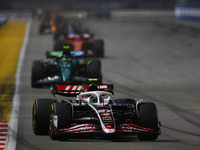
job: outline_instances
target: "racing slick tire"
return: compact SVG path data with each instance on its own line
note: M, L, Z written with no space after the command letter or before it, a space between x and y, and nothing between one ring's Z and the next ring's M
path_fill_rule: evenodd
M55 50L53 51L59 51L63 49L61 40L59 39L57 40L55 40L53 49Z
M142 103L138 104L138 122L140 126L146 128L150 128L156 131L158 130L158 120L157 109L155 104L150 102L145 102L147 103ZM137 136L139 139L139 140L143 141L145 140L152 141L157 139L158 135L157 133L139 133L141 134L137 134Z
M96 40L94 45L95 49L95 55L98 57L104 57L104 44L103 40Z
M56 42L59 38L60 40L60 37L63 33L62 29L60 28L59 28L54 32L53 37L53 38Z
M54 126L53 119L56 114L58 120L56 121L58 121L57 126L57 130L65 128L69 128L71 126L72 118L72 110L70 105L66 103L53 103L51 109L50 108L49 121L49 135L52 140L54 140L63 139L68 140L69 136L65 134L65 135L60 134L62 135L57 134L55 124Z
M32 123L33 131L35 135L48 135L49 116L49 112L51 104L55 102L57 102L53 99L36 99L36 101L35 99L33 103L32 114Z
M101 65L101 61L97 59L92 60L88 61L87 65L87 69L89 74L89 78L98 78L99 79L97 84L102 84L102 80Z
M39 88L44 86L41 84L36 84L36 81L40 79L43 79L45 76L45 68L44 64L40 61L33 61L32 66L31 82L31 86L34 88Z
M39 30L39 34L42 34L44 32L45 28L45 26L44 25L40 25Z

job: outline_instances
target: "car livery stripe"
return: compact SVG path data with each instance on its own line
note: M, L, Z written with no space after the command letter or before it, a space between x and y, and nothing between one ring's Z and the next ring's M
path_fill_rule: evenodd
M107 85L97 85L98 88L103 89L107 89Z
M149 128L145 128L135 124L121 124L120 127L121 128L120 131L123 132L134 132L138 133L145 132L150 132L154 129Z
M69 90L70 86L66 86L65 90ZM61 88L61 90L62 90L62 89Z
M73 91L72 90L74 86L70 86L69 91Z
M82 88L82 86L77 86L79 87L75 90L80 91ZM80 92L75 92L78 94Z
M60 93L75 94L80 94L82 89L83 89L83 86L81 85L57 85L57 89ZM97 88L102 89L103 89L107 90L107 88L108 90L107 85L97 85ZM89 86L90 85L84 85L85 92L86 90L87 92L87 90ZM59 91L60 90L62 91Z
M103 123L102 119L96 108L92 105L91 104L88 104L96 113L100 121L100 123L103 130L105 133L114 133L115 132L115 123L114 120L113 120L113 123L114 123L114 128L110 128L109 129L105 127L104 123ZM113 117L113 116L112 116ZM114 119L114 118L113 119Z
M75 90L79 91L84 87L81 85L58 85L57 88L59 90L65 90L68 94L81 93L79 92L72 92L70 91Z
M78 86L74 86L72 89L72 90L76 90ZM76 92L71 92L72 94Z
M86 133L93 132L97 132L97 131L94 124L79 124L81 125L77 125L69 128L60 129L61 132L76 133Z

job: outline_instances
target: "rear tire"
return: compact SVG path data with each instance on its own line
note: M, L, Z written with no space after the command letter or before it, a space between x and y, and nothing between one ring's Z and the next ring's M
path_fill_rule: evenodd
M39 30L39 34L42 34L43 33L45 28L44 25L40 25Z
M69 128L71 126L72 118L72 113L71 106L69 104L65 103L54 103L51 108L49 116L49 135L52 140L55 140L63 138L66 140L69 138L68 135L62 136L57 134L55 125L53 123L53 116L56 115L58 116L58 119L57 130L64 128Z
M63 49L61 40L59 39L57 40L55 40L54 45L53 49L54 47L54 51L61 51Z
M89 61L88 62L87 64L88 68L89 78L96 78L101 79L98 81L100 82L96 84L101 84L102 82L102 77L101 68L101 64L100 60L96 59L93 60Z
M154 130L158 130L158 118L156 105L153 103L150 102L146 103L142 103L138 104L138 122L139 120L138 124L142 127L146 128L150 128ZM158 135L157 133L140 133L142 134L137 134L137 136L139 139L140 140L147 140L152 141L157 139Z
M63 32L61 28L56 28L58 29L54 32L53 36L53 40L56 41L59 39L60 39L60 38L63 33Z
M39 88L44 86L41 84L36 84L36 80L37 81L44 78L45 76L45 68L42 62L40 61L33 61L32 66L31 82L31 86L34 88Z
M104 57L104 44L103 40L96 40L95 43L95 55L98 57Z
M35 135L48 135L48 131L49 117L49 113L50 107L52 103L57 102L53 99L36 99L36 101L35 99L33 103L32 114L32 123L33 131Z

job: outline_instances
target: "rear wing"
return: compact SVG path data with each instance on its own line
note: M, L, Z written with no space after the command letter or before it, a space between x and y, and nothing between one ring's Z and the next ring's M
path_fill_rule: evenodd
M47 58L62 57L64 54L72 57L79 57L84 56L84 51L73 51L67 50L63 50L61 51L47 51L45 55L46 55Z
M95 91L104 91L108 92L113 93L114 86L111 84L107 84L99 85L92 84L88 85L57 85L56 88L52 89L51 88L51 93L55 95L56 94L66 96L74 96L78 95L82 92Z

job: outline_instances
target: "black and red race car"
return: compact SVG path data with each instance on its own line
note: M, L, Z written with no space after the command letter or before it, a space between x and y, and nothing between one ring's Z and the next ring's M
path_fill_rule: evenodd
M127 98L113 99L113 85L106 84L104 85L95 85L94 83L89 85L58 85L51 89L51 93L55 99L38 99L34 100L33 104L32 115L32 121L33 131L36 135L49 134L50 138L54 140L61 138L69 139L71 136L86 135L86 134L98 136L98 135L103 136L127 134L136 134L140 140L156 140L161 133L158 117L157 109L155 104L151 102L142 102L141 100L136 102L133 98ZM76 96L74 100L68 99L70 98L65 98L60 101L55 97L56 94L64 96Z

